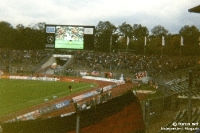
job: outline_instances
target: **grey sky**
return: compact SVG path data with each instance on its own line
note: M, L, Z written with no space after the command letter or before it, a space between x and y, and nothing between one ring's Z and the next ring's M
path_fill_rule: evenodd
M18 24L22 24L26 26L40 22L45 22L48 24L85 25L92 25L96 26L99 21L109 21L116 26L118 26L125 22L132 25L135 24L140 24L147 27L150 31L155 25L161 25L165 27L171 34L178 33L181 28L185 25L195 25L200 30L200 14L194 13L189 13L188 9L193 7L199 5L199 0L120 0L122 1L113 0L51 0L1 0L0 9L0 21L5 21L11 23L14 27Z

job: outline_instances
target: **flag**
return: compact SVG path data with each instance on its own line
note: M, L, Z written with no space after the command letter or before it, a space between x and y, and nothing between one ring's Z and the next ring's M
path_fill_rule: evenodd
M146 46L146 39L147 39L145 35L144 46Z
M162 37L162 46L166 45L165 44L165 39L163 35Z
M181 35L181 41L180 42L182 47L184 45L183 41L183 37Z
M127 35L127 45L129 45L129 37Z

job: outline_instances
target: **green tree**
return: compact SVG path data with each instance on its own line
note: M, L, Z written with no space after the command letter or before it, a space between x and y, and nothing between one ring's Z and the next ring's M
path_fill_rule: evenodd
M145 36L148 37L149 35L149 29L148 31L147 27L143 26L140 24L134 24L133 27L133 37L134 35L133 44L131 47L134 47L131 49L135 48L134 49L137 54L143 54L144 52L144 46L145 48L144 43Z
M166 30L163 26L159 25L156 26L152 29L151 30L152 35L155 36L167 36L168 34L168 30Z
M129 23L128 25L125 21L124 24L123 22L121 26L120 24L118 28L122 36L126 37L127 36L130 38L132 38L133 34L133 28Z
M32 29L43 31L44 31L45 27L45 24L47 23L43 22L39 22L33 26L32 25Z
M186 25L184 26L180 29L179 33L183 38L184 41L183 52L185 55L195 55L199 54L199 30L196 26L192 25L193 26Z
M119 48L120 49L127 49L129 46L129 51L132 44L133 36L133 27L129 24L128 24L125 22L123 23L122 24L118 26L119 36L120 36L118 40ZM129 39L129 44L127 47L127 36Z
M193 25L193 26L186 25L180 29L179 33L182 37L183 35L184 40L184 44L187 45L198 45L199 33L199 29Z
M0 48L11 48L13 44L13 38L15 35L14 36L14 31L12 25L10 23L3 21L1 21L0 24L0 30L1 28L0 37Z
M17 24L19 25L16 25L16 29L19 31L23 30L25 27L25 26L21 24Z
M95 35L96 39L96 43L95 45L97 50L101 51L108 52L110 51L111 41L112 43L113 41L113 37L110 36L113 36L113 33L114 35L117 29L115 26L116 25L111 24L109 21L105 21L105 22L100 21L96 27L96 31ZM111 40L112 37L112 41Z
M150 40L148 48L150 54L163 55L163 54L166 50L165 51L168 39L168 34L169 36L168 30L166 30L163 26L159 25L155 26L152 30L151 28L151 33L152 33L149 38L150 38ZM165 47L162 46L162 35L165 39Z
M147 27L143 26L140 24L134 24L133 27L133 33L134 37L138 38L148 36L149 34L149 29L148 31Z
M45 23L39 23L32 26L30 25L27 27L23 26L22 24L18 24L16 27L15 46L12 48L19 49L44 49L44 44L45 44L44 40L45 36L44 31Z
M165 55L173 56L177 56L182 55L182 51L181 40L181 36L179 34L176 34L172 35L168 35L168 40L167 38L168 42L166 44L164 54L165 52Z

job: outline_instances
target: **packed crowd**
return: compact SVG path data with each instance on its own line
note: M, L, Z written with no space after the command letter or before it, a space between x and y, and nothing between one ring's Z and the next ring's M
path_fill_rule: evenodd
M54 51L54 54L70 54L74 55L75 59L75 64L79 66L82 70L82 68L91 69L95 71L102 71L107 70L114 71L112 70L119 71L126 71L127 73L134 74L142 72L147 72L148 75L153 76L157 75L158 74L165 74L186 68L191 67L198 64L200 60L199 57L193 56L186 56L188 57L182 56L173 56L175 57L169 56L162 56L154 55L148 56L140 55L136 55L132 53L109 53L87 52L82 51L76 52L71 52L71 53L63 51L60 52ZM40 50L1 50L0 48L0 66L9 66L19 64L18 66L18 70L27 68L27 66L33 67L40 63L42 59L46 58L52 54L50 51Z
M16 67L17 71L22 70L26 71L26 68L27 70L29 66L30 68L30 69L39 63L39 62L50 54L50 52L42 50L10 50L0 49L0 66L6 66L6 70L7 69L10 67Z
M153 75L160 74L164 74L178 70L194 66L194 65L198 64L199 58L199 57L190 56L184 57L186 56L179 57L181 56L170 57L172 56L159 56L155 55L148 56L140 55L136 55L128 53L123 53L117 54L111 53L113 54L101 53L86 52L84 53L78 54L75 56L76 61L79 66L84 67L86 66L98 71L101 71L102 69L119 70L125 70L130 73L134 74L147 71L149 75L150 74Z

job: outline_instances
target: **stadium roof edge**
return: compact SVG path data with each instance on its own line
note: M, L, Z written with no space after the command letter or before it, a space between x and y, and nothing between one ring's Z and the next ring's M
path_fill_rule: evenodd
M197 6L196 6L192 8L188 9L188 12L200 13L200 5L199 5Z

